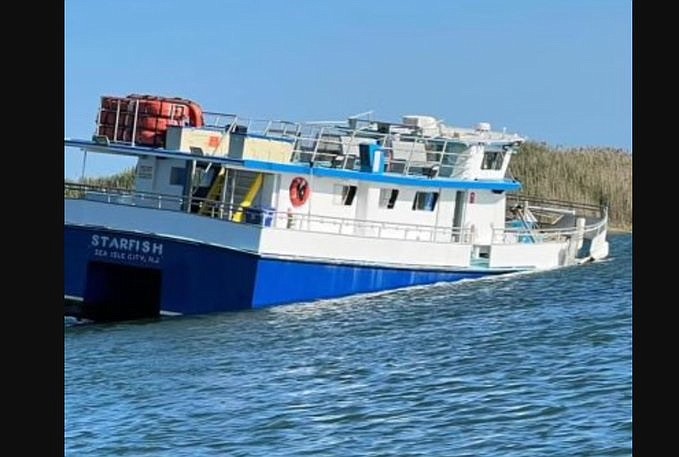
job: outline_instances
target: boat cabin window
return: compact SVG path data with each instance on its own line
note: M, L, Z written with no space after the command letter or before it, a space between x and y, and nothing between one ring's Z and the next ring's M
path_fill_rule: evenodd
M399 193L398 189L388 189L382 188L380 189L379 206L380 208L393 209Z
M344 186L336 185L334 195L334 203L338 205L351 206L353 202L356 193L357 187L355 186L346 185Z
M439 192L417 192L414 199L412 207L413 210L434 211L439 196Z
M501 170L504 157L504 151L485 151L481 169L486 170L488 169L493 170Z
M425 144L426 157L428 162L439 162L441 159L441 154L444 149L444 142L440 140L427 140Z
M185 177L186 169L182 167L172 167L170 173L170 185L184 185L185 181Z

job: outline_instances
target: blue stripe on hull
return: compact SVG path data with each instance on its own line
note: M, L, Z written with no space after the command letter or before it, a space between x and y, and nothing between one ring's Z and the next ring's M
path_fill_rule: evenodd
M259 262L253 307L261 307L298 301L340 297L358 293L382 291L417 285L430 284L443 281L452 282L464 279L473 279L487 276L489 273L475 272L457 272L419 271L390 268L342 265L269 259L263 259Z
M427 271L344 265L262 258L256 255L197 243L88 227L65 226L65 255L64 294L97 301L120 286L120 279L112 279L117 275L115 266L110 268L111 283L107 283L107 264L137 267L134 271L155 270L160 271L160 310L185 314L202 314L211 312L258 308L294 302L346 296L357 293L373 292L445 281L451 282L469 278L480 278L494 272L453 272ZM117 240L114 246L109 245L112 238Z

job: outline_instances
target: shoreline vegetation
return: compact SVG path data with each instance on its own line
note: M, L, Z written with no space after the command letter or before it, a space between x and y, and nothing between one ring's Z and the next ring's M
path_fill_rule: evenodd
M522 183L523 187L520 193L527 195L535 195L543 198L595 204L607 202L609 209L609 232L614 233L632 233L632 154L624 150L606 147L567 148L550 146L545 143L529 142L523 144L510 162L508 174Z
M609 233L632 233L632 155L625 150L604 147L570 148L555 147L542 143L528 141L521 146L518 153L512 157L508 175L522 182L521 194L539 196L543 198L596 204L608 202L609 207ZM98 186L109 186L129 189L133 188L134 178L134 168L107 177L95 178L85 178L81 183Z

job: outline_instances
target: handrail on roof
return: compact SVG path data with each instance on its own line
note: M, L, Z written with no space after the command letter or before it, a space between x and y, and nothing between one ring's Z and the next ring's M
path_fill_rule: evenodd
M202 128L218 130L222 136L220 143L229 134L261 135L276 140L293 140L292 162L313 164L319 166L359 170L360 144L379 144L385 155L385 172L415 176L468 178L463 171L471 153L468 148L480 141L499 142L505 147L515 148L522 141L519 137L489 132L472 132L469 138L465 137L465 129L450 135L426 136L420 126L360 118L363 112L343 122L328 121L305 123L283 120L261 119L240 117L236 114L204 111L205 124ZM129 145L136 149L135 137L137 114L135 109L131 139L119 139L117 135L118 114L112 139L108 138L105 146ZM448 144L462 144L467 150L448 150ZM98 118L97 133L101 126ZM172 151L162 150L159 152L168 153ZM147 146L141 146L145 151Z

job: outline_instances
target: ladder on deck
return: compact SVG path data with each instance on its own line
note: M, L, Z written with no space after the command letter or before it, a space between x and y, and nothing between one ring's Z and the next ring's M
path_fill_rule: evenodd
M242 200L237 210L233 215L231 219L234 222L243 222L244 218L244 213L245 209L250 207L262 186L263 180L263 173L258 173L252 182Z
M220 170L215 178L213 183L205 198L206 200L200 209L199 214L204 215L210 214L215 207L214 201L221 200L221 196L223 191L226 179L226 168L221 166Z

